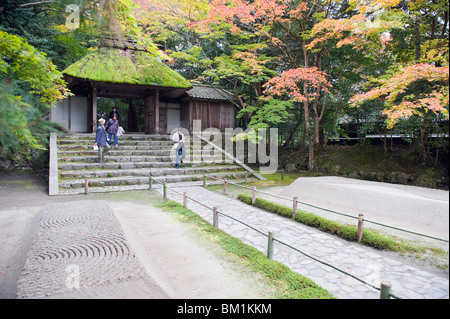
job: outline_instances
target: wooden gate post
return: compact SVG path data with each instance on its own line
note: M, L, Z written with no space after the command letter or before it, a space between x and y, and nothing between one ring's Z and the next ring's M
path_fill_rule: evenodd
M273 231L269 231L268 238L267 259L268 258L272 260L273 259L274 245L274 233Z
M363 232L363 214L359 214L358 217L358 221L357 238L357 242L360 243L361 243Z
M298 210L297 201L298 198L297 197L293 197L293 212L292 219L294 220Z
M216 228L220 227L219 226L219 219L217 207L213 207L213 226Z

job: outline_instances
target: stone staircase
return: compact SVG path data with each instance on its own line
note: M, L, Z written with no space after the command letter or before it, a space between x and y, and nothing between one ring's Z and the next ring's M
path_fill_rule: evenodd
M85 184L87 180L88 192L109 192L148 189L150 176L156 181L169 183L180 182L196 182L201 185L204 174L219 176L229 179L243 179L245 175L244 169L238 165L230 164L223 164L222 155L214 157L213 153L201 156L202 162L190 162L191 154L188 153L180 168L176 169L170 157L170 152L173 145L169 135L124 134L119 140L119 148L112 147L105 157L105 162L102 164L98 163L98 153L92 149L96 134L75 134L58 136L57 141L58 195L64 195L85 193ZM191 155L201 155L195 152ZM208 183L214 181L208 178Z

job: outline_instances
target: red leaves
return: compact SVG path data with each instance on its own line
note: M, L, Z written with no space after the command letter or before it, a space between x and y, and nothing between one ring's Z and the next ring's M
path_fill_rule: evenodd
M411 100L403 98L399 103L398 98L406 91L409 86L415 82L425 80L430 82L439 81L448 82L449 76L449 67L437 67L431 64L422 63L406 66L388 78L380 80L378 86L363 94L356 94L349 102L354 106L358 106L366 101L373 100L380 97L384 98L386 108L383 112L387 117L388 128L392 128L400 118L406 119L414 115L422 116L426 112L432 112L436 114L442 114L448 118L448 110L445 108L448 107L448 97L436 91L424 97Z
M292 69L283 72L280 76L272 78L264 85L265 89L264 93L269 96L282 96L287 94L293 101L303 102L320 94L321 90L328 91L328 88L332 86L327 79L326 74L315 67L303 68ZM305 95L304 85L306 85L308 89Z

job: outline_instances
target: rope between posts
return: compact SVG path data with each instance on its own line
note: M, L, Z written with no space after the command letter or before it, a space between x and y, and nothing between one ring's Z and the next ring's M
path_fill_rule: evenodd
M327 266L334 269L359 281L364 284L369 286L377 290L381 290L381 289L369 283L364 280L353 275L345 271L327 263L300 250L290 245L279 240L274 237L273 240L293 250L298 252L307 257ZM217 214L225 216L253 230L266 237L268 237L268 235L256 228L240 220L222 212L218 210ZM165 187L184 197L185 196L196 203L205 207L213 211L215 209L210 207L191 197L189 197L184 193L179 192L165 185ZM390 296L395 297L393 298L402 299L391 292L390 291ZM158 183L164 185L165 183L155 180Z
M359 281L364 284L369 286L375 289L380 291L381 289L368 282L349 273L348 272L334 266L317 258L302 251L286 243L279 240L274 237L273 240L289 248L294 250L307 257L338 271ZM242 224L250 228L266 237L268 237L268 235L261 231L231 216L219 211L219 215L222 215ZM398 299L402 299L402 298L396 295L391 292L390 295L394 298Z
M361 282L364 284L369 286L377 290L381 290L380 288L373 285L373 284L369 283L362 279L355 276L354 275L347 272L321 260L306 253L290 245L279 240L274 237L274 241L275 241L292 249L298 252L307 257L325 265L332 268ZM401 297L397 296L391 292L390 295L395 298L398 299L402 299Z
M412 231L398 227L385 224L366 219L363 220L366 222L393 229L413 234L428 238L445 242L449 242L449 240L432 236L425 234ZM339 212L318 206L297 200L297 204L298 203L328 212L355 219L358 219L358 217L351 215ZM231 182L227 181L227 183L246 189L258 192L267 195L271 196L290 201L294 200L293 199L278 195L269 193L258 189L244 186ZM207 176L215 179L219 181L219 178L211 176Z
M165 187L168 189L169 189L182 196L186 196L189 199L209 209L213 210L214 209L200 202L193 198L188 196L183 193L176 190L166 185ZM163 184L164 186L164 183L154 179L152 180L155 181L160 184Z

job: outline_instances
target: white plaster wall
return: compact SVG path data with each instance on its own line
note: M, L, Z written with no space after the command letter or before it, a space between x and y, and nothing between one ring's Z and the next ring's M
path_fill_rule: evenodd
M52 107L51 112L51 121L56 122L61 124L68 130L72 132L89 132L89 127L87 122L88 116L88 98L81 96L73 96L58 102Z
M88 101L87 97L77 96L71 98L71 132L88 132L89 127L88 126Z
M171 132L174 128L178 128L180 125L180 110L178 109L168 109L167 112L167 133L171 133Z
M50 119L52 122L56 122L62 124L68 131L69 125L69 113L68 109L69 101L68 99L63 99L65 100L59 101L51 108L51 115Z

